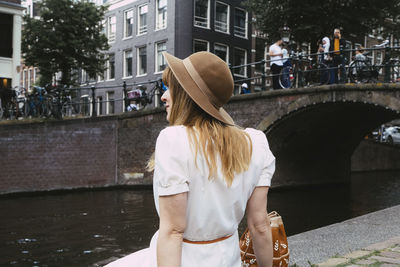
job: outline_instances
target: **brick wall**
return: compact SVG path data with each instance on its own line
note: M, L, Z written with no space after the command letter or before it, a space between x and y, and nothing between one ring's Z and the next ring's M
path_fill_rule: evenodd
M110 116L91 119L79 119L30 123L16 123L4 125L0 125L0 158L2 158L0 165L0 194L15 192L37 191L89 187L99 187L122 184L151 184L151 174L144 172L144 167L154 150L156 138L160 130L166 126L165 113L158 110L139 116Z

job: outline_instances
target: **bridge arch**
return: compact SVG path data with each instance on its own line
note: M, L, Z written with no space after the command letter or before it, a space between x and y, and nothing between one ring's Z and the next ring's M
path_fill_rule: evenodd
M400 117L400 99L396 90L380 90L378 86L369 90L352 90L352 88L315 92L311 94L298 95L298 97L280 105L274 112L270 112L258 123L257 128L265 132L268 138L271 149L277 158L276 174L274 178L275 186L285 186L307 184L335 183L349 181L351 172L351 157L354 151L367 134L384 123Z

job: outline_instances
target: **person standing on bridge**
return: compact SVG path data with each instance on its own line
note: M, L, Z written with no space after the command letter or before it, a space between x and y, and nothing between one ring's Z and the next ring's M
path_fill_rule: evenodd
M272 79L273 85L273 89L282 89L282 88L279 83L279 76L281 71L283 67L283 53L281 47L281 46L283 42L280 38L279 40L269 47L270 64Z
M346 46L346 41L342 38L340 29L336 28L335 30L334 28L334 35L333 39L331 43L330 49L333 60L334 80L335 83L344 83L346 79L345 66L344 50Z
M253 246L259 266L272 267L273 254L271 230L267 215L267 194L275 168L275 158L269 148L265 133L251 128L243 129L237 126L222 106L228 102L234 87L232 75L226 63L214 54L205 51L195 53L183 60L164 52L168 66L163 73L163 81L168 88L161 98L165 103L169 126L162 130L157 139L154 157L149 162L149 166L154 168L153 190L156 208L160 218L159 229L152 238L150 247L131 254L108 265L110 267L121 266L162 267L166 266L197 267L241 267L241 260L239 247L238 226L247 209L247 223L253 238Z

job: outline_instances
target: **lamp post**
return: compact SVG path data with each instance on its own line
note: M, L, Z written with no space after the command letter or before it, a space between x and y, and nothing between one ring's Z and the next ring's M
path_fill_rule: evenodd
M291 31L291 30L285 23L284 26L279 29L279 30L281 37L282 41L286 43L288 43L290 39Z

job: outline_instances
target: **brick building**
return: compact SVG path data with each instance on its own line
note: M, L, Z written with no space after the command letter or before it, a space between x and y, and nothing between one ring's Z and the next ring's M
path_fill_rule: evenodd
M236 0L116 0L111 1L99 0L93 0L98 4L109 5L103 22L106 36L108 37L110 48L108 52L109 57L104 75L96 77L87 77L85 71L80 72L80 81L83 87L96 86L96 101L103 101L102 106L98 106L97 113L102 114L120 113L124 110L124 106L122 85L125 81L129 89L134 89L136 84L160 79L166 64L161 52L166 51L180 58L184 58L197 51L209 51L216 54L230 65L241 65L251 62L252 27L249 21L250 15L240 4L244 1ZM234 79L245 79L250 76L251 70L247 67L233 69ZM83 95L90 98L90 93L88 89ZM146 89L152 89L150 83Z

